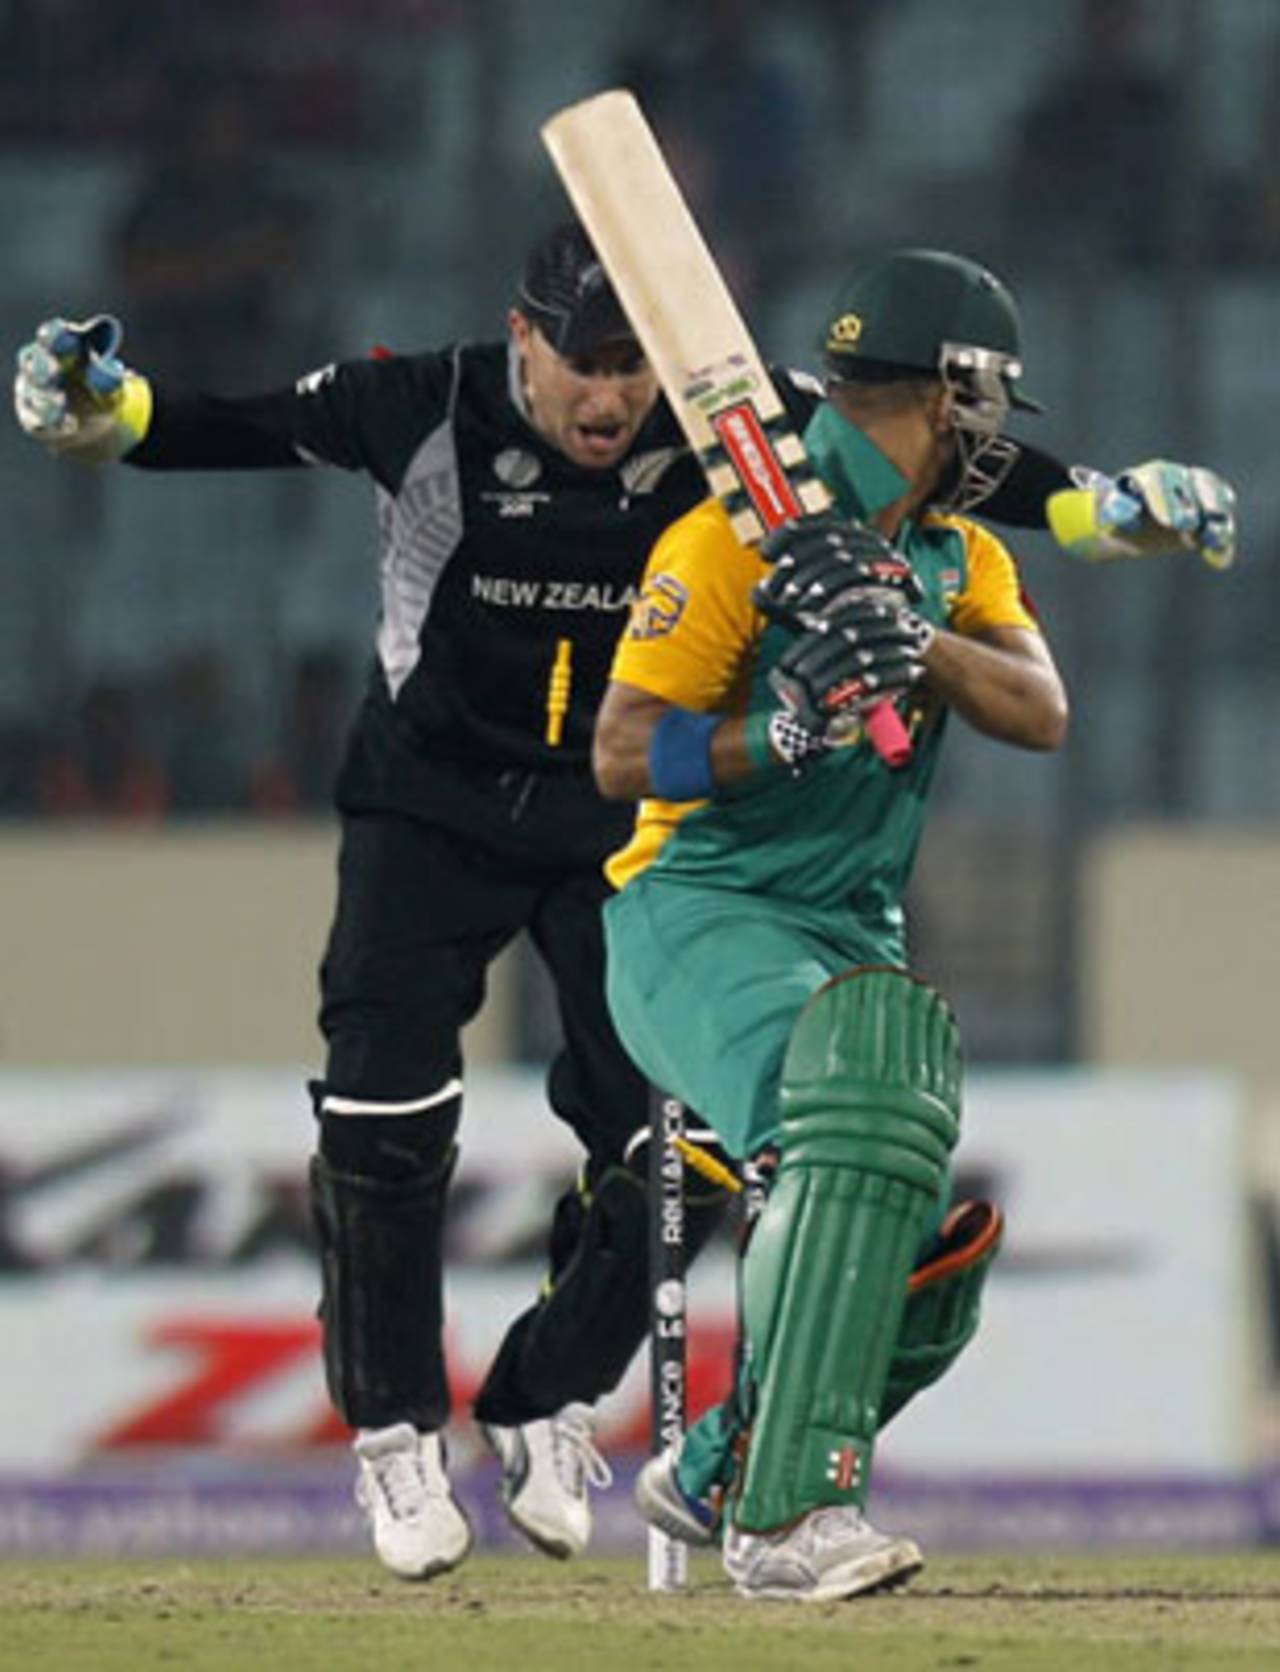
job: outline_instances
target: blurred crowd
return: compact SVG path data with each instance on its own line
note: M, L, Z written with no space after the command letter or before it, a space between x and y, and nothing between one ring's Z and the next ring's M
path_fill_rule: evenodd
M225 659L207 650L180 657L151 677L107 676L94 681L51 728L15 723L0 738L0 812L10 816L152 821L172 816L206 817L238 813L271 816L320 814L329 810L333 783L356 690L349 658L338 650L309 649L292 664L286 677L283 710L266 745L243 747Z
M414 43L458 22L464 0L149 0L141 6L121 0L8 0L0 9L0 142L67 148L154 148L164 136L175 90L194 75L216 70L234 76L245 108L255 110L271 143L341 151L385 142L384 119L365 73L364 43L378 32Z
M113 0L12 0L0 6L0 153L42 170L73 167L77 158L122 158L130 186L106 227L93 286L127 322L129 357L161 381L218 392L262 387L300 374L324 357L323 288L307 281L321 258L323 199L300 188L291 160L382 155L394 140L364 46L373 35L420 43L456 24L459 6L439 0L157 0L142 7ZM267 723L246 723L235 634L174 631L175 648L100 657L35 712L0 719L0 815L141 820L230 813L275 815L324 812L361 673L356 645L369 639L371 623L358 622L343 643L307 642L284 653L268 672L273 708ZM78 482L63 524L72 544L100 545L116 607L132 608L145 640L147 574L119 573L114 547L165 547L159 562L223 561L207 528L184 543L140 505L113 536L101 483ZM297 484L276 479L256 486L264 504L256 560L267 564L306 508ZM188 524L217 521L217 491L193 484ZM245 632L245 655L263 656L260 635Z

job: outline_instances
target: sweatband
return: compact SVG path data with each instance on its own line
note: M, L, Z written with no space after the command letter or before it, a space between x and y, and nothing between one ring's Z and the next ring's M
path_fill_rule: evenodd
M772 714L765 712L754 712L747 717L744 730L744 745L752 766L760 772L776 765L777 761L771 746L770 729Z
M661 799L676 802L704 799L712 795L715 788L711 758L711 738L721 719L721 715L698 712L672 706L664 711L651 736L648 761L652 793Z

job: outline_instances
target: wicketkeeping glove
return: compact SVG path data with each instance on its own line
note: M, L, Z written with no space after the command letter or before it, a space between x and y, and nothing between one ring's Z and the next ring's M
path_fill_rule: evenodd
M126 368L117 356L123 333L119 321L106 314L79 323L53 317L39 325L34 339L19 350L14 388L15 411L22 430L57 454L65 454L92 463L120 457L138 443L146 433L152 410L151 388L146 379Z
M933 627L892 596L879 592L847 597L831 614L819 618L788 647L769 677L787 715L811 737L829 745L860 724L865 709L909 691L923 677L925 655L934 635Z
M1235 492L1225 480L1209 469L1153 459L1110 478L1097 471L1076 471L1080 486L1051 494L1046 509L1050 527L1059 544L1072 555L1090 562L1192 551L1215 569L1227 569L1234 561L1236 550Z
M821 616L833 612L852 593L870 588L886 588L900 593L908 604L920 603L924 594L911 568L878 530L827 511L802 517L775 530L759 547L760 553L773 567L754 589L754 601L766 618L794 632L801 632Z

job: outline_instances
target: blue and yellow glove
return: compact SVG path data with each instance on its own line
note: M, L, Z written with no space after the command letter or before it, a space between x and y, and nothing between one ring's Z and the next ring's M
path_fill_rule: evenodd
M39 325L34 339L18 351L14 391L14 409L23 431L55 453L93 464L120 457L136 446L146 433L152 414L152 391L146 379L126 367L117 356L123 334L119 320L101 314L81 323L53 317Z
M1237 535L1234 491L1225 480L1209 469L1153 459L1112 477L1093 471L1075 471L1079 485L1050 494L1045 511L1055 539L1069 554L1090 562L1193 551L1214 569L1225 570L1235 561Z

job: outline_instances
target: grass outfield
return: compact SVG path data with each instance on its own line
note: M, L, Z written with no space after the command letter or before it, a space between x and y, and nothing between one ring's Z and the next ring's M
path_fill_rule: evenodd
M422 1667L447 1672L607 1672L630 1668L685 1672L855 1668L916 1672L1227 1672L1238 1667L1280 1667L1280 1552L1225 1555L946 1557L933 1560L909 1589L859 1601L811 1606L746 1602L732 1596L713 1557L694 1561L690 1590L677 1596L647 1594L640 1559L591 1560L564 1566L531 1555L475 1556L458 1572L425 1585L397 1584L367 1560L0 1561L0 1668L36 1672L217 1672L264 1667L281 1672L390 1672Z

